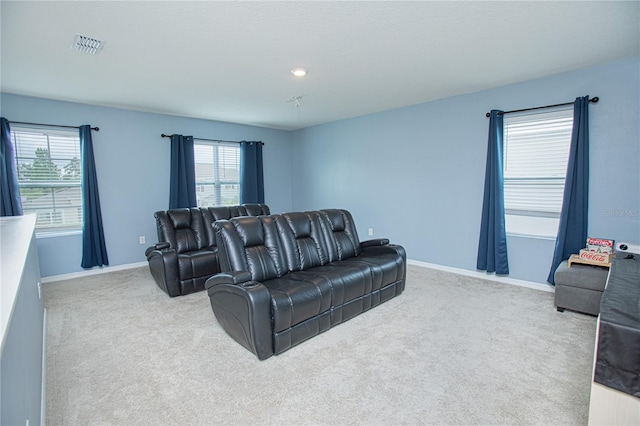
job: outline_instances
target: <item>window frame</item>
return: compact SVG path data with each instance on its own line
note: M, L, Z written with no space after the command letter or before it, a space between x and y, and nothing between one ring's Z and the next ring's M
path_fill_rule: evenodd
M564 189L573 125L573 106L565 106L536 112L529 111L505 116L503 125L504 133L504 183L506 231L507 235L556 240ZM529 191L528 197L522 197L523 193L516 193L518 186L525 191ZM529 152L529 156L525 156L522 152ZM535 158L543 161L536 163ZM519 163L521 168L515 171ZM510 156L516 156L515 161ZM536 164L543 165L537 168Z
M14 150L14 162L18 176L18 186L24 214L36 214L36 237L52 237L81 234L84 222L83 212L81 152L79 131L77 131L45 126L15 125L11 129L11 140ZM38 157L48 163L52 163L61 174L58 179L36 180L29 182L23 178L27 165L33 166ZM28 207L28 195L24 194L26 188L40 189L44 191L43 197L51 197L51 205L46 205ZM59 200L56 204L56 188L62 188L67 189L78 188L79 194L65 199L74 201L69 205L65 206ZM43 136L46 141L46 157L39 157L35 152L43 147L37 147L34 140ZM63 179L64 168L75 161L73 173L78 173L71 179ZM58 145L57 149L62 149L67 156L61 156L52 155L52 143L60 144L64 140L64 145ZM57 225L52 222L50 227L42 223L47 216L50 222L56 217L60 218ZM70 216L77 218L69 225L64 225L65 218ZM33 149L33 155L27 155L24 151ZM60 167L63 162L68 162Z
M240 144L235 142L200 140L194 140L194 155L195 185L197 204L198 207L228 206L239 204L240 194ZM212 148L212 163L199 161L199 154L208 148ZM203 170L199 170L198 164L212 164L211 178L206 180L202 178L203 174L208 174ZM210 195L199 195L207 192L206 187L214 187ZM213 201L210 203L203 202L208 196L213 196Z

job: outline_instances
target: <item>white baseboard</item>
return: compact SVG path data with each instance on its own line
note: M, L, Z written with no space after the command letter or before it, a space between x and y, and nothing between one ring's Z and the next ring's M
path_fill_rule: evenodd
M52 276L42 277L41 283L47 283L82 277L90 276L100 274L123 270L131 269L149 265L147 262L139 262L135 263L113 266L108 266L97 268L71 273Z
M429 263L410 259L406 263L416 266L439 270L482 279L503 283L520 286L548 292L555 292L554 286L534 282L506 277L492 275L479 271L472 271L464 269ZM114 266L110 266L83 271L46 277L42 277L42 283L47 283L111 272L147 266L147 262L138 262L129 264Z
M43 327L42 350L42 366L41 389L41 402L40 421L40 425L45 426L46 422L46 368L47 352L46 348L47 322L47 310L45 307L43 318Z
M464 269L451 267L414 260L408 259L407 263L412 265L449 272L471 277L494 281L495 282L503 283L520 286L553 293L555 290L554 286L529 281L500 276L492 275L479 271L472 271Z

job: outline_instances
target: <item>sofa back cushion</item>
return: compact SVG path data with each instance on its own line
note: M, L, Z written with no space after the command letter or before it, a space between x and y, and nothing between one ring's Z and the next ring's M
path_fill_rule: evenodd
M246 204L242 205L172 209L165 211L159 211L154 214L157 226L158 242L168 242L179 253L198 250L216 246L216 238L213 223L218 220L242 216L251 216L263 214L269 214L269 207L264 204Z
M253 216L270 215L270 211L269 207L265 204L255 203L246 203L239 206L243 216Z
M327 209L319 212L327 246L327 254L330 261L342 260L359 255L361 251L360 244L355 224L351 215L347 210L337 209Z
M219 255L220 265L222 272L231 271L250 271L252 280L263 281L280 277L288 272L276 225L274 219L269 216L245 216L215 222L215 226Z
M238 206L216 206L214 207L202 207L203 215L205 211L212 217L213 221L225 219L229 219L233 217L241 216Z
M316 212L293 212L272 216L276 222L280 236L288 269L291 271L305 270L312 267L326 264L328 260L326 254L326 244L320 226Z
M239 210L239 206L216 206L214 207L202 207L200 208L203 218L204 228L207 240L209 246L216 246L216 239L215 232L213 225L216 220L230 219L230 218L244 215Z
M253 280L261 281L280 277L289 271L295 272L356 256L361 252L357 233L351 214L345 210L333 209L329 210L285 213L267 216L246 216L216 221L214 227L216 234L221 271L250 271Z
M184 252L200 250L208 246L208 242L204 227L202 216L198 208L182 208L178 209L170 209L166 211L159 211L155 213L157 228L159 242L168 242L179 254Z

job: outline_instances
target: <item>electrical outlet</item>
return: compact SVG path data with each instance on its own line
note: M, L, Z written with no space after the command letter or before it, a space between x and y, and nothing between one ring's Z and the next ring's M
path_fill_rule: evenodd
M139 244L142 245L146 243L146 239L145 236L139 236Z
M374 230L371 226L369 229L368 227L368 234L369 236L373 236L374 234Z

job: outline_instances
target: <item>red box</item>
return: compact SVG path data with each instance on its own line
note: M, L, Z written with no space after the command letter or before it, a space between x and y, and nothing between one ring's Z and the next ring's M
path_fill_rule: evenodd
M581 249L579 256L581 260L584 260L597 263L610 264L610 254L606 253L601 253L593 251L586 249Z
M614 240L596 238L589 237L587 240L586 250L592 252L608 254L612 254L614 251Z

